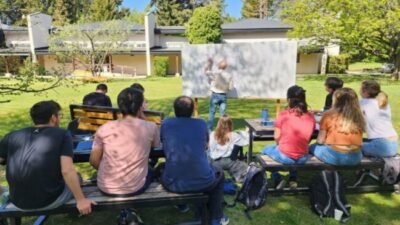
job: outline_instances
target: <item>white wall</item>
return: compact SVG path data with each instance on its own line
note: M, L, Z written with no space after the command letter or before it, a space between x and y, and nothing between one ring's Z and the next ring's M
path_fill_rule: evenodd
M48 40L50 36L49 31L51 28L52 17L48 15L40 13L38 13L34 14L28 15L28 28L29 34L33 49L37 48L48 47Z
M11 46L17 44L22 44L28 46L26 47L30 47L30 42L29 35L28 31L24 32L17 31L19 32L11 31L6 31L5 34L6 44L7 46Z
M226 72L232 75L234 82L235 89L229 93L229 97L249 98L253 97L262 98L286 98L286 93L288 88L295 84L296 68L297 42L293 41L271 41L260 43L238 43L218 44L196 45L185 45L182 51L183 83L183 94L194 97L204 97L209 96L209 85L207 77L204 74L204 68L209 57L212 57L214 61L214 70L216 70L216 64L222 59L226 59L227 63L227 67Z
M157 35L158 37L158 41L157 45L161 46L165 48L169 47L170 48L181 48L183 45L188 43L188 42L187 38L179 36L169 35Z
M319 73L321 62L322 53L314 53L310 54L299 54L299 61L296 66L296 73L299 74L315 74Z

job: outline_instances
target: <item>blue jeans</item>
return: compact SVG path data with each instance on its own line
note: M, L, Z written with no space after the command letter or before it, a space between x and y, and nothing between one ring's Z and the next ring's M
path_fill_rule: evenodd
M269 156L274 160L283 164L290 164L288 165L297 164L302 164L306 163L309 158L308 154L298 159L293 159L289 157L284 154L279 150L279 146L275 144L271 145L269 145L265 147L262 151L263 154ZM281 175L276 171L271 171L271 174L273 181L278 181L282 179ZM295 170L290 170L289 173L289 181L296 181L297 175L297 171Z
M225 94L221 94L212 92L210 100L209 113L208 129L211 130L212 130L214 122L214 116L216 111L216 107L219 106L219 110L220 116L223 116L225 113L227 101L227 95Z
M363 142L362 149L363 154L368 156L383 157L391 157L396 155L397 153L398 146L398 142L385 139L386 138L378 138L376 139L370 139L366 142Z
M362 151L345 153L338 152L334 150L329 146L327 145L322 145L314 144L310 146L310 152L320 160L328 164L340 166L344 165L342 166L349 165L347 166L355 165L359 164L362 158Z

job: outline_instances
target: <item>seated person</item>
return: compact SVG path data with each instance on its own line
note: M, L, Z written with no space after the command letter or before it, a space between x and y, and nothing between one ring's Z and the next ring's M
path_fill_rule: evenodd
M224 174L222 170L212 167L207 158L206 150L208 145L209 138L207 126L204 120L191 118L194 108L194 102L190 97L182 96L176 99L174 103L174 109L176 118L169 118L163 121L161 128L161 138L166 159L164 172L162 173L161 180L164 187L169 191L177 193L182 193L205 192L210 195L209 208L211 215L212 225L222 224L224 225L228 224L229 220L223 213L223 196Z
M6 165L6 176L10 191L10 201L17 207L24 211L37 210L47 210L56 208L66 203L74 196L77 203L77 208L81 214L89 214L91 211L91 204L97 204L93 201L85 198L81 189L78 175L74 168L72 157L73 157L72 138L68 131L59 128L61 108L59 104L53 101L43 101L35 104L30 110L30 115L35 125L31 127L26 128L9 133L0 141L0 162Z
M361 109L366 122L366 131L368 138L368 142L363 142L362 150L365 155L380 157L391 157L397 155L398 143L398 135L394 128L392 123L391 110L386 93L382 92L378 82L371 80L362 82L361 93L362 99L360 102Z
M310 139L315 128L315 120L312 113L308 112L306 100L305 90L296 85L289 88L287 92L288 108L284 111L280 113L275 122L275 129L274 138L277 144L267 146L263 149L262 153L269 156L276 161L285 164L305 164L309 157L308 152ZM277 171L272 171L272 177L276 188L280 189L284 188L285 182ZM292 169L289 173L289 184L291 188L297 188L296 178L297 180L297 171Z
M328 93L327 97L326 95L325 104L323 110L323 111L327 111L331 109L332 105L332 101L333 93L338 89L342 88L343 86L343 80L339 79L341 78L333 77L328 77L325 81L325 88Z
M233 123L230 117L224 114L219 120L216 129L210 134L209 149L209 156L211 160L212 165L229 171L230 175L234 177L236 182L242 182L247 172L248 165L244 162L237 159L238 153L242 150L243 146L249 145L249 137L248 133L243 131L238 133L233 131Z
M96 132L90 157L90 163L94 168L98 170L97 179L97 185L101 192L107 195L114 196L131 196L143 193L149 186L152 181L152 173L149 169L148 163L149 159L149 155L152 147L159 147L160 143L159 131L156 124L138 118L143 112L143 104L144 98L142 92L131 88L126 88L119 93L117 102L120 110L123 115L122 119L108 122L100 127ZM123 209L122 216L126 213ZM120 220L125 219L120 216Z
M83 105L93 106L97 106L112 107L112 104L110 98L105 94L108 92L108 88L107 85L103 84L100 84L96 86L96 91L91 93L87 95L83 98Z
M133 83L130 87L140 91L144 94L145 90L143 86L139 83ZM148 108L148 102L145 98L144 103L144 110L147 110Z
M350 88L342 88L335 91L333 97L333 108L324 114L320 123L320 129L316 144L310 145L310 152L316 156L319 160L332 165L357 165L362 159L361 147L362 143L362 134L365 129L365 123L355 91Z

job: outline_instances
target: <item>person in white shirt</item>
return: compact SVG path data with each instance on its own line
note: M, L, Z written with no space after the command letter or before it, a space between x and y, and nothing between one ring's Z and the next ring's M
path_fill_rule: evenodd
M233 80L231 75L226 72L227 64L225 60L221 60L218 64L218 70L212 71L213 60L210 57L205 68L205 74L209 79L211 94L209 110L209 114L208 129L211 131L213 127L214 120L214 116L218 105L219 107L220 116L224 115L226 110L227 102L227 93L233 89Z
M249 137L248 132L243 131L239 132L233 132L233 124L231 119L228 115L223 115L219 120L216 129L210 134L209 149L209 155L211 162L213 166L218 167L229 172L231 176L235 178L236 182L243 182L244 177L246 174L248 165L244 162L237 159L239 151L245 146L249 145Z
M362 83L361 92L362 100L359 102L366 122L366 130L368 138L368 142L363 142L362 149L364 155L379 157L391 157L397 155L398 143L398 136L392 124L391 110L386 93L382 92L379 84L375 81L371 80L367 80Z

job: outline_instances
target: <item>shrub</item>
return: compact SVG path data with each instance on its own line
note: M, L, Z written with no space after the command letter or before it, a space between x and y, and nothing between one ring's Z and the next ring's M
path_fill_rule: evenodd
M188 22L186 26L186 35L188 39L191 44L219 43L221 41L222 31L221 26L223 21L220 13L217 7L210 5L210 6L195 8L193 15Z
M342 54L340 55L334 56L330 56L328 62L328 73L338 74L343 73L347 70L349 66L350 56L346 54Z
M158 76L163 77L167 76L169 65L169 58L165 56L156 56L154 59L154 75Z

